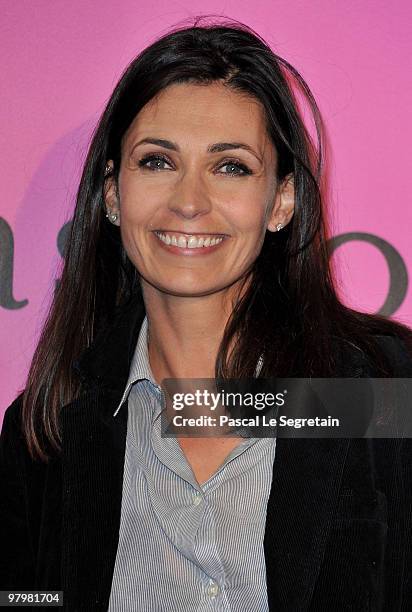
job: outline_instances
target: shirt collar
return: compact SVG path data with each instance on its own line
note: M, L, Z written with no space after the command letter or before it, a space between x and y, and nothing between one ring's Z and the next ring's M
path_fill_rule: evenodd
M125 401L133 384L140 380L147 380L155 386L159 390L161 389L155 380L150 365L148 353L148 323L147 316L145 316L141 326L136 346L132 360L129 375L123 395L121 400L113 415L115 417ZM260 356L255 372L255 376L256 378L259 374L263 365L263 356Z
M127 397L133 384L140 380L147 380L151 383L158 389L160 389L154 378L150 365L148 351L148 323L147 316L145 316L140 330L136 346L130 368L129 375L123 395L121 400L113 415L116 416Z

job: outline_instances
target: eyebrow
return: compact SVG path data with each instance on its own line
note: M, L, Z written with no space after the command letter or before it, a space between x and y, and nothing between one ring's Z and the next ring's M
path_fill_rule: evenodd
M234 142L218 142L220 143L215 143L208 146L207 151L209 153L215 153L222 152L228 150L241 149L245 150L249 152L253 155L260 161L260 159L253 149L248 145L244 143ZM180 151L179 146L175 143L168 140L148 137L141 140L134 145L133 150L139 145L144 144L152 144L163 147L167 149L179 152Z

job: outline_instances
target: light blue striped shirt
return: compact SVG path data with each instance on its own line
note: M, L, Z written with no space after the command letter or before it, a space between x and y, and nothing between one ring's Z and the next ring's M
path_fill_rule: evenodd
M113 612L252 612L268 612L265 559L263 545L267 504L271 486L276 444L276 438L247 438L231 451L217 471L203 484L199 485L176 438L161 437L161 390L155 381L149 365L147 345L148 322L146 317L141 328L125 391L114 418L128 398L128 416L119 540L108 611Z

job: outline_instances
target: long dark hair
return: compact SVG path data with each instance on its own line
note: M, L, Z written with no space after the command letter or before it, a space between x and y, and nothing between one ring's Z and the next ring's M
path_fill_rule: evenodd
M236 305L226 327L216 362L216 377L252 377L259 357L264 356L261 376L336 376L337 342L349 342L365 352L383 377L393 373L373 336L377 333L400 336L412 351L412 332L407 327L378 315L363 314L345 307L337 296L329 264L328 235L323 207L324 130L319 110L308 86L294 67L273 52L264 40L250 28L233 20L215 23L198 17L192 26L179 26L149 46L133 60L119 80L95 130L82 175L61 277L31 365L23 398L22 418L24 434L32 457L47 461L46 443L58 451L61 441L58 423L59 408L79 396L81 385L72 368L73 362L112 319L118 309L136 295L142 299L138 274L123 248L118 227L106 222L104 204L105 168L107 160L113 159L115 180L120 168L122 138L132 121L146 103L171 84L188 82L206 84L220 79L228 87L255 97L261 102L265 111L268 132L278 152L277 178L279 182L292 172L295 186L295 211L291 222L280 232L267 232L262 250L253 267L248 289ZM298 109L297 95L302 95L312 113L317 139L314 143ZM236 347L228 354L234 338Z

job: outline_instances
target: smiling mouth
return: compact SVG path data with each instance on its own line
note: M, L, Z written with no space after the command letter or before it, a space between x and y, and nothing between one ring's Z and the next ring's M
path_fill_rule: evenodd
M178 247L184 249L202 249L220 244L226 236L221 234L187 234L157 231L154 231L155 234L164 245Z

